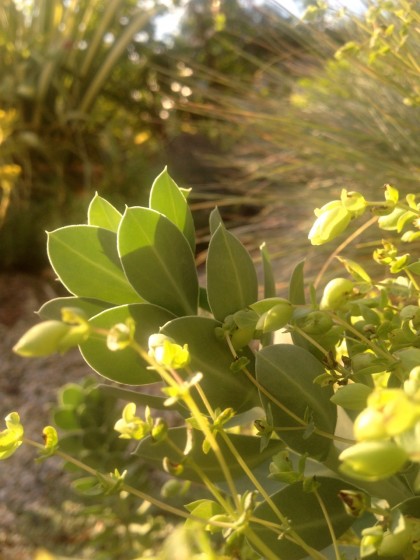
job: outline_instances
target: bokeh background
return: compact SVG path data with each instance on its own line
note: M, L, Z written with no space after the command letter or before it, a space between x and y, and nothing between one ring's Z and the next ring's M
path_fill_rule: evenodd
M153 179L166 165L179 186L193 189L190 197L199 238L197 264L204 263L209 211L217 204L227 224L258 259L258 247L265 239L275 266L280 294L292 267L305 257L316 265L323 257L308 247L307 234L315 208L340 195L340 189L359 190L372 199L382 199L382 185L392 183L403 193L418 191L420 175L419 131L420 127L420 2L413 0L355 2L248 0L1 0L0 9L0 326L1 330L0 409L3 417L12 407L21 411L34 433L47 423L57 400L57 389L67 382L79 382L90 374L76 353L59 359L23 361L9 350L23 331L36 320L33 313L45 300L60 293L48 267L45 230L85 221L88 204L96 191L119 208L145 204ZM0 465L0 559L7 560L45 559L66 557L111 560L139 558L168 558L172 538L192 556L188 538L172 530L176 522L146 508L138 513L136 504L111 502L105 508L74 494L60 464L35 465L31 457L20 460ZM105 433L119 413L117 402L92 392L89 380L66 396L67 407L105 398L109 415L95 418ZM93 454L103 467L114 443L104 440ZM357 251L370 251L370 237L357 246ZM152 491L161 492L161 482L152 478ZM142 485L149 477L145 470L137 474ZM85 431L73 445L80 450ZM125 449L116 449L117 457L124 457Z

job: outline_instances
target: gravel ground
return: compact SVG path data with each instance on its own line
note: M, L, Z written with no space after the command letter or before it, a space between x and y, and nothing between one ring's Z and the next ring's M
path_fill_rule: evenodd
M24 359L14 354L11 349L22 334L38 320L34 312L47 300L58 295L54 284L46 279L19 274L12 275L0 274L0 430L4 429L3 419L10 411L19 411L28 438L42 441L42 428L50 422L50 411L56 400L56 390L66 382L80 380L91 372L76 349L65 355L39 359ZM36 549L43 547L51 549L75 538L71 530L67 533L62 519L58 519L68 493L68 479L62 468L62 463L54 458L42 463L35 462L36 452L27 446L22 446L9 460L0 463L0 560L34 560Z

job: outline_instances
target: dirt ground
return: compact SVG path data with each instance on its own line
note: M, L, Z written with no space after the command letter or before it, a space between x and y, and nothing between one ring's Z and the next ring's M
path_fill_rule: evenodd
M91 372L76 349L63 356L33 359L25 359L12 353L12 348L21 335L33 324L38 321L35 311L46 301L58 295L58 290L50 279L21 274L0 274L0 430L4 429L3 418L11 411L19 412L27 437L42 442L42 428L50 422L50 412L56 401L56 390L67 382L80 380ZM65 501L65 497L68 493L68 480L60 462L54 458L41 463L35 461L36 451L23 445L9 460L0 462L0 560L34 560L37 549L44 548L53 549L63 541L75 538L57 519L57 512Z

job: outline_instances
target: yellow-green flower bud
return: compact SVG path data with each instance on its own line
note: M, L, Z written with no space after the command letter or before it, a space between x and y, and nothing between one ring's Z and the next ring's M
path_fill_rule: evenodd
M150 433L151 429L151 423L143 420L135 415L136 411L136 407L135 403L128 403L124 408L122 414L122 418L117 421L114 426L115 430L120 433L120 438L125 439L133 439L140 440ZM146 406L146 417L150 416L150 412Z
M355 217L357 217L363 214L367 207L366 201L362 194L354 191L350 191L350 192L345 189L343 189L341 193L341 201L344 207Z
M16 412L12 412L5 417L6 429L0 432L0 461L11 456L22 443L24 434L24 430L20 420L19 414Z
M359 443L348 448L341 453L339 458L342 462L340 469L343 473L361 480L373 481L383 479L391 476L399 471L404 465L408 459L407 453L391 441L371 441Z
M372 440L387 439L389 436L384 423L383 415L379 411L369 408L365 408L357 417L354 423L353 431L354 433L354 437L359 441L367 441Z
M154 334L149 337L149 355L160 365L175 369L181 369L186 367L190 362L190 356L187 343L183 346L176 344L174 340L162 334Z
M367 402L369 409L377 411L381 414L384 428L389 436L396 436L407 430L412 428L420 417L418 408L416 405L402 389L378 389L371 393Z
M318 216L309 233L308 237L312 244L313 245L320 245L331 241L345 230L350 222L352 215L350 211L346 209L340 201L335 201L314 212Z
M27 331L19 340L12 350L23 357L36 357L47 356L57 352L64 353L72 347L76 346L86 339L89 333L89 325L82 325L72 326L56 320L49 320L38 324Z
M334 278L325 286L322 298L320 304L320 308L323 309L337 310L343 307L353 296L354 283L348 279L342 278Z

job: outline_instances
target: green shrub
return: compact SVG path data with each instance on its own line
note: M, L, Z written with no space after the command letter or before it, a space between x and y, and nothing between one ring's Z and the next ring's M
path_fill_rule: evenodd
M210 216L211 238L208 251L205 287L199 285L194 259L194 227L186 196L165 171L153 182L148 207L127 207L123 215L97 194L88 209L88 224L63 227L48 234L48 254L54 271L72 295L47 302L39 312L44 321L29 330L13 349L23 356L47 355L77 345L88 364L103 377L128 387L115 386L106 391L128 402L114 428L122 438L139 442L125 472L115 468L111 451L105 451L108 475L64 452L53 426L44 429L45 446L25 438L18 413L10 413L0 439L0 458L8 458L23 442L39 448L42 456L57 455L89 473L84 490L107 495L123 491L185 520L185 532L177 532L169 539L190 551L189 556L222 553L228 558L339 558L345 554L362 557L418 558L419 511L420 341L419 275L420 261L400 247L418 237L419 195L400 196L396 188L387 185L384 200L367 200L359 193L342 190L341 197L316 210L317 218L308 236L316 246L333 240L351 222L372 211L388 238L374 253L374 261L386 271L383 280L374 280L360 263L340 256L346 272L317 289L330 262L325 262L316 283L305 290L302 262L297 265L291 279L287 298L277 296L267 248L261 247L265 288L260 292L253 260L238 239L226 229L216 209ZM137 460L172 476L162 499L127 481ZM55 419L77 427L84 418L92 428L94 446L108 440L94 411L96 401L75 414L73 405L59 410ZM190 481L195 491L184 498L185 508L171 504L170 497L185 490L182 480ZM273 343L272 334L286 328L294 343ZM150 411L171 410L178 418L173 426ZM77 401L83 390L70 387L68 399ZM155 393L142 391L142 386L157 383ZM90 443L84 440L82 446L88 454Z

